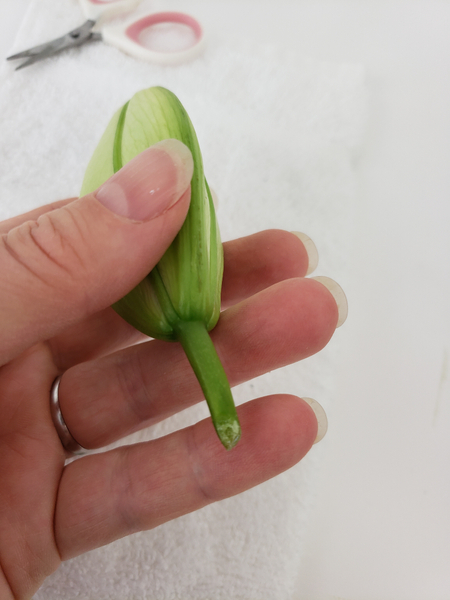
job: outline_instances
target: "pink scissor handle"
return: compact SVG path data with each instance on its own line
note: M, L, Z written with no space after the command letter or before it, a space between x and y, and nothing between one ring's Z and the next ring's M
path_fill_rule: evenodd
M200 54L204 46L204 36L203 29L198 21L187 14L176 12L161 12L146 15L136 20L118 24L111 23L104 26L101 33L104 41L119 48L126 53L140 59L159 64L172 65L177 64L191 60ZM149 31L154 27L162 24L176 24L188 27L192 32L194 42L187 49L171 51L161 51L153 50L145 46L143 42L143 33Z
M83 12L86 18L96 21L103 17L107 19L112 18L116 16L133 10L143 0L79 0Z

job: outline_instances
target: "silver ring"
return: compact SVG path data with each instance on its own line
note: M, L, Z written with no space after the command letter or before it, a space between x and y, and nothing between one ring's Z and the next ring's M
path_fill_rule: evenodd
M59 387L62 376L58 376L55 380L52 385L50 397L50 405L52 420L61 442L65 450L75 455L78 455L86 453L86 449L81 446L74 438L70 432L65 422L60 408L59 399Z

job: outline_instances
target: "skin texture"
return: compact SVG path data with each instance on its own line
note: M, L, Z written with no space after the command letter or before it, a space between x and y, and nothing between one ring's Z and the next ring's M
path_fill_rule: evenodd
M50 418L49 390L56 376L61 374L60 401L63 415L74 437L86 448L98 448L202 400L201 391L178 344L144 339L109 307L144 276L169 245L183 221L189 202L188 189L168 211L147 223L136 223L113 214L91 195L50 205L0 224L1 239L0 254L1 276L0 309L7 317L0 347L0 593L2 600L29 598L62 561L140 530L145 530L254 486L295 465L312 448L318 424L310 405L293 395L276 395L252 400L238 409L243 435L236 448L227 453L218 440L209 419L155 441L93 455L69 462ZM224 312L212 336L232 385L314 354L326 345L334 331L339 313L332 294L319 282L304 278L309 262L300 239L284 231L266 231L225 244Z

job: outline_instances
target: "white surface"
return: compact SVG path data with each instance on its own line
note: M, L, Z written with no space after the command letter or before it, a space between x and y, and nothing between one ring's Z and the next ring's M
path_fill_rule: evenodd
M0 206L0 218L23 212L54 198L78 194L87 161L112 114L137 91L150 84L164 85L178 94L196 125L208 178L221 200L219 214L221 233L224 240L271 227L290 228L294 222L313 235L321 247L320 272L333 274L338 280L352 261L343 238L352 238L357 199L352 156L360 149L366 122L364 73L360 66L303 59L299 54L276 53L266 45L237 40L232 49L225 36L213 35L202 58L180 66L160 67L135 59L106 44L93 44L55 57L16 74L12 65L3 65L0 80L5 82L0 97L0 187L3 197ZM290 600L297 590L298 577L321 456L328 446L324 443L316 446L300 464L262 486L150 531L117 542L64 563L45 583L35 600L72 600L66 590L73 589L82 600L137 598L149 600L180 598L195 600L245 600L268 597L272 600ZM332 343L316 356L233 389L237 403L273 392L294 392L319 398L326 408L334 401L339 345L346 340L338 333ZM34 0L14 44L19 49L52 37L57 29L70 28L80 18L78 0ZM127 440L128 444L142 441L191 424L207 415L205 402ZM203 5L197 5L195 14L203 21ZM167 578L166 564L176 576Z
M449 31L450 3L437 1L381 2L331 1L270 3L231 0L226 3L209 3L209 29L262 39L269 37L283 47L297 47L312 57L340 61L362 62L368 68L371 99L370 124L365 154L357 166L361 188L360 227L355 242L354 263L349 265L347 281L342 282L349 296L350 314L344 333L353 341L351 355L342 357L342 379L330 416L328 460L322 471L322 488L310 534L310 551L299 578L299 600L447 600L450 596L450 496L449 373L450 347L448 305L450 283L448 272L449 244L450 136ZM3 52L9 47L20 3L16 0L3 1L0 10L0 34ZM198 2L190 2L188 10L194 14Z
M2 61L7 55L13 43L15 36L28 6L30 0L5 0L0 3L0 57Z

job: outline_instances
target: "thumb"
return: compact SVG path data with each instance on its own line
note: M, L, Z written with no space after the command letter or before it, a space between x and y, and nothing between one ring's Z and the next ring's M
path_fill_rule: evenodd
M96 191L57 209L44 214L34 221L28 221L10 231L1 238L0 251L0 310L2 325L0 366L36 342L48 339L69 326L117 301L145 277L161 257L181 227L189 206L193 161L189 149L177 140L165 140L147 149L127 164Z

